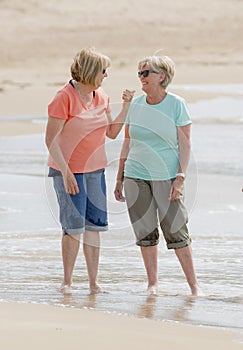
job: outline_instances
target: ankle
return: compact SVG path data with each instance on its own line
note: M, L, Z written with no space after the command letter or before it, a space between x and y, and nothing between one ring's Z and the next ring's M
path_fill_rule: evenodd
M62 286L66 286L71 287L72 283L72 280L66 279L64 279L62 283Z
M156 278L148 279L148 288L151 287L155 286L156 288L158 284L158 278L154 277Z
M99 285L96 281L95 282L91 282L90 281L89 286L90 289L94 289L100 286Z
M147 289L147 295L151 296L153 295L157 295L158 293L158 288L157 284L153 284L155 285L149 285Z
M96 283L91 285L90 286L90 294L97 294L102 293L102 290L100 286Z
M198 284L194 284L196 285L190 285L191 292L193 296L204 296L204 294Z

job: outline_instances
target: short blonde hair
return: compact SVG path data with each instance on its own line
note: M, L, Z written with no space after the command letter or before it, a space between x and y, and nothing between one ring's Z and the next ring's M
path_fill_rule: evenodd
M76 55L70 69L72 78L79 82L83 84L90 84L96 86L98 77L101 72L110 66L110 58L98 52L93 48L85 48L76 54Z
M149 65L150 69L155 71L159 73L163 73L165 74L165 78L160 84L164 89L169 85L173 78L175 73L175 65L172 59L167 56L149 56L139 61L138 66L138 67L140 71L144 66Z

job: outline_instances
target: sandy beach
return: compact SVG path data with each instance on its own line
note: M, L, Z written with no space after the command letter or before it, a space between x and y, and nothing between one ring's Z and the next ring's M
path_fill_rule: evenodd
M2 348L6 350L35 348L36 350L51 349L58 349L63 350L71 346L74 350L86 347L90 349L112 350L137 349L145 350L149 347L160 349L171 349L175 350L184 349L192 350L195 349L202 350L206 348L210 349L233 350L242 349L243 343L243 337L234 333L223 331L197 327L187 326L183 326L179 324L172 324L143 319L98 313L91 310L84 310L52 307L44 305L16 304L9 304L1 303L0 308L1 313L0 320L0 335Z
M0 60L0 95L1 115L46 114L47 105L58 88L70 78L69 69L73 57L80 48L91 45L111 57L112 65L108 72L109 77L104 84L104 88L110 96L113 103L121 101L121 93L124 88L134 88L139 95L140 85L137 76L137 63L142 57L156 53L169 55L176 62L176 75L173 81L173 85L183 84L242 83L243 69L243 48L240 34L243 28L243 2L238 0L208 0L195 2L191 0L168 2L164 0L152 0L150 3L126 0L114 6L111 0L106 0L101 3L96 0L87 2L71 0L53 0L48 3L39 3L33 0L27 0L21 4L15 0L2 0L0 4L1 55ZM190 101L200 98L213 98L217 93L200 93L192 91L184 91L183 96Z
M0 59L0 138L20 135L43 134L45 130L45 123L36 123L35 117L46 116L48 104L56 92L70 77L69 70L72 58L79 49L86 46L93 46L111 57L112 65L103 86L115 104L120 102L122 90L126 88L136 89L136 94L140 94L140 85L137 76L137 62L140 58L157 52L171 56L176 64L176 75L170 90L179 94L190 102L211 99L221 96L233 96L243 98L233 92L224 93L216 91L181 89L181 86L197 84L242 84L243 68L243 48L241 34L243 27L243 2L239 0L169 1L162 0L142 1L125 0L115 6L113 0L96 1L54 0L46 2L7 0L1 0L0 5L1 54ZM0 303L0 334L1 346L4 350L53 349L65 349L71 344L73 350L85 347L92 349L146 349L150 346L160 349L210 349L232 350L243 349L243 334L205 327L193 326L172 322L163 322L126 316L121 316L89 310L12 302L13 303ZM208 177L200 177L202 189L207 188ZM239 190L225 182L228 194ZM212 184L220 192L215 176ZM209 192L202 192L203 200L207 200ZM212 207L218 206L215 198ZM192 224L196 225L197 216Z

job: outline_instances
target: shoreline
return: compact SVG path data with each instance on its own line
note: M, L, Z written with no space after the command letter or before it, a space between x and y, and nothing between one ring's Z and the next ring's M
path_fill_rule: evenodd
M57 91L70 80L69 66L60 65L59 69L64 71L49 75L47 70L40 78L35 70L31 73L24 70L14 70L14 76L10 77L13 73L0 69L0 99L1 109L0 116L29 115L46 115L48 103L52 100ZM192 64L188 66L184 64L176 64L176 74L168 88L169 91L179 94L189 103L205 99L210 99L221 96L237 96L239 97L243 94L238 94L233 91L224 92L220 91L211 91L187 89L180 89L184 86L213 85L242 85L243 65L239 65L229 64L225 66L203 65ZM140 81L137 77L137 71L136 62L121 67L111 66L108 70L108 76L103 82L102 87L111 99L111 104L121 103L122 91L126 88L135 90L135 96L142 93ZM230 74L230 81L228 78Z
M86 346L91 349L122 350L129 348L144 350L153 344L154 348L161 348L161 344L166 349L177 350L181 349L182 345L189 350L199 349L200 350L206 349L237 350L243 348L243 337L242 333L235 332L207 327L194 326L168 322L164 321L157 321L129 316L110 314L89 310L61 307L39 304L9 303L1 302L0 305L1 344L5 350L11 350L19 348L42 350L45 348L50 349L50 348L64 350L71 342L73 350L80 349L80 346Z
M26 87L12 86L5 90L0 92L0 102L1 106L0 119L0 137L34 134L45 132L47 117L47 106L56 93L67 81L61 82L51 85L46 85L43 83L38 86L30 86ZM170 84L168 91L179 95L184 98L188 104L203 101L209 101L218 98L230 98L241 99L241 89L243 89L243 85L238 82L228 84L224 81L217 83L213 83L216 87L212 88L212 85L204 83L192 84L180 83ZM142 92L139 82L133 79L130 86L126 85L126 80L129 80L127 76L117 77L119 82L114 84L114 80L116 80L116 73L111 81L107 80L102 86L111 98L112 114L114 119L121 103L120 94L123 88L127 87L136 89L136 96L143 93ZM240 92L236 90L239 84ZM230 90L235 84L235 89ZM210 87L209 92L205 87ZM36 121L41 117L41 122ZM192 122L197 124L197 119ZM217 85L219 86L219 90L217 91ZM195 90L192 89L195 84ZM14 105L11 101L15 101Z

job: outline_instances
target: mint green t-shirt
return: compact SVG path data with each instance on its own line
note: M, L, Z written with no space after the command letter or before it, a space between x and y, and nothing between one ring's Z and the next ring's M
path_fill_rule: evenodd
M187 106L184 99L172 93L168 93L161 103L155 105L151 105L146 102L146 95L142 95L134 99L131 104L125 125L129 125L130 144L129 153L125 163L124 176L135 178L146 180L152 180L157 181L175 178L178 171L179 163L177 128L179 126L184 126L190 124L191 122Z

